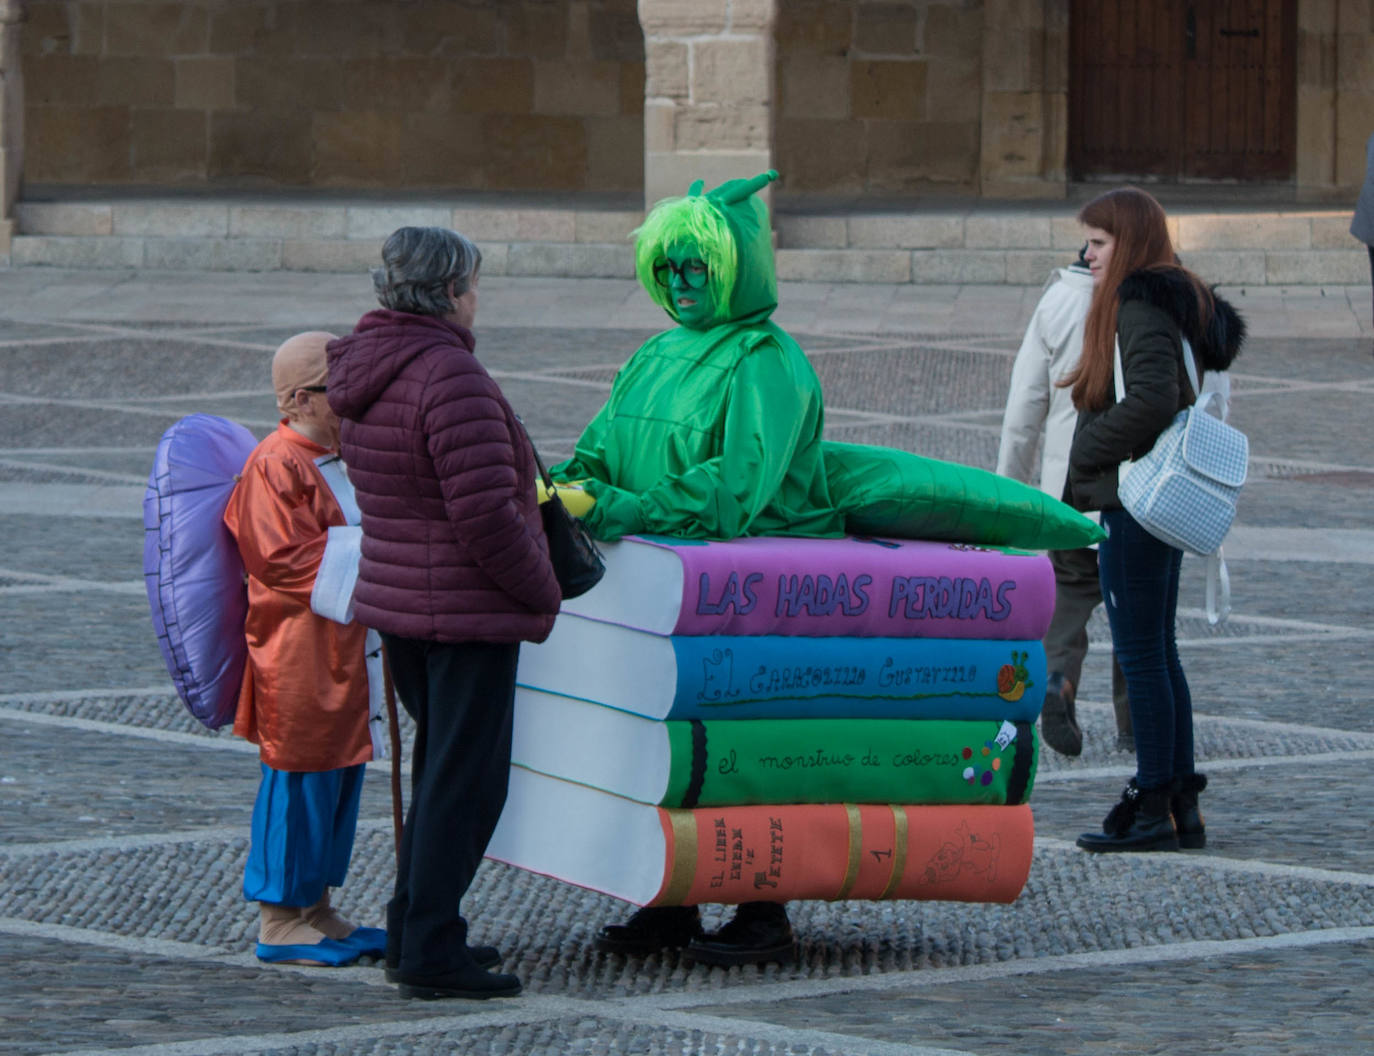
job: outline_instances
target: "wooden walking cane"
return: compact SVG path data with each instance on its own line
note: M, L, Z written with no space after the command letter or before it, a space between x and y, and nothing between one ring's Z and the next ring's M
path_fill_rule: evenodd
M389 736L391 747L391 784L393 815L393 822L396 856L399 865L400 857L403 822L401 775L401 741L395 693L391 675L387 650L383 647L381 653L385 701L388 715Z

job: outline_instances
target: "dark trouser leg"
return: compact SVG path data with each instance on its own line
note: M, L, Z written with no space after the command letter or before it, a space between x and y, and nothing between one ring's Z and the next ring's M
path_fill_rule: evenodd
M1175 645L1175 620L1182 553L1154 538L1123 510L1104 512L1103 523L1109 534L1099 549L1102 590L1112 631L1115 652L1127 682L1136 745L1138 786L1145 791L1169 786L1175 777L1193 772L1192 701Z
M1093 612L1102 601L1098 569L1097 551L1088 548L1062 551L1051 551L1049 555L1055 574L1055 609L1044 639L1048 673L1061 673L1077 689L1089 643L1086 626Z
M397 968L408 975L431 976L472 967L467 945L467 925L460 911L460 901L475 875L505 801L509 777L514 686L518 644L424 642L385 636L397 692L418 724L412 763L412 796L404 830L395 892L388 910L389 931L399 925L395 946Z

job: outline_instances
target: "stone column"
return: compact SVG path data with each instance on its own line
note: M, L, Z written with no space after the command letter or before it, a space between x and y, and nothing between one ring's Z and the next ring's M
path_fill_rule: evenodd
M25 17L25 0L0 0L0 255L8 257L13 229L13 213L22 174L23 152L23 112L24 108L20 45L21 24Z
M1067 184L1068 0L986 0L984 6L982 131L980 157L981 194L985 197L1065 197Z
M777 0L638 0L639 19L645 36L646 78L644 110L645 132L645 207L667 196L683 194L694 179L704 179L708 189L727 178L751 176L772 167L775 50L773 32Z

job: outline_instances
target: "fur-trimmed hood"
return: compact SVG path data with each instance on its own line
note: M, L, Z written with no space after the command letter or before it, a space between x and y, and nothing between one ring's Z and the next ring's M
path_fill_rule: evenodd
M1233 307L1212 289L1215 308L1209 319L1202 319L1195 290L1186 272L1179 268L1159 267L1138 270L1125 277L1119 289L1120 303L1137 300L1152 304L1168 314L1176 321L1183 336L1188 338L1203 369L1215 371L1227 370L1240 352L1247 332L1245 323Z

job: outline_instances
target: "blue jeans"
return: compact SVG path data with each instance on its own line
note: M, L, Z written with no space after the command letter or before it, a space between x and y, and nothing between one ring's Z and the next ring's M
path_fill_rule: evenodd
M1124 510L1109 510L1102 513L1102 524L1108 536L1099 546L1099 574L1116 657L1126 679L1137 758L1137 782L1142 789L1156 789L1194 771L1194 757L1192 709L1189 688L1176 650L1175 625L1182 552L1154 538Z

